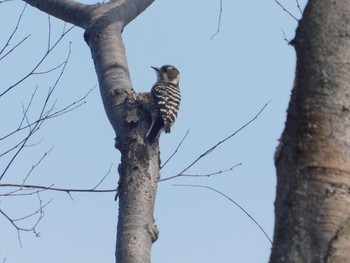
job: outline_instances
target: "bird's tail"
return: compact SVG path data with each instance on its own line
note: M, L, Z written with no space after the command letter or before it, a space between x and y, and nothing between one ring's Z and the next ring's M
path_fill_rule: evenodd
M158 119L154 121L150 127L146 135L146 140L147 138L148 143L152 144L155 141L159 134L164 124L162 120L160 119Z

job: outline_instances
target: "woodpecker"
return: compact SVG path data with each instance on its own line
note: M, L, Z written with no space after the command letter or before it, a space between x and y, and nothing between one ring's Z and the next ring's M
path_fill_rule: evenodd
M167 133L170 133L171 127L174 123L178 114L181 99L179 87L179 80L180 74L178 70L173 66L169 65L165 65L159 68L151 67L156 71L157 77L157 81L153 86L150 93L152 106L151 114L152 118L152 123L146 135L147 140L149 143L153 143L162 129Z

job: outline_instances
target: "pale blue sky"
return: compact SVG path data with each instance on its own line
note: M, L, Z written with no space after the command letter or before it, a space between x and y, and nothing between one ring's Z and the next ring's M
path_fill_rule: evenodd
M152 259L154 263L264 262L268 261L271 246L267 239L248 217L230 202L213 192L204 189L176 187L172 184L200 184L210 186L228 195L246 209L261 224L272 240L274 219L274 203L276 181L273 154L284 125L290 92L293 84L295 64L295 51L284 40L282 28L289 40L293 38L297 23L273 1L224 1L220 33L210 42L211 37L217 27L220 1L195 0L157 1L126 28L123 34L134 88L138 91L149 91L156 77L150 66L175 65L181 73L182 104L178 119L170 135L162 135L161 150L163 162L171 154L189 128L190 132L180 151L162 171L162 177L175 175L206 150L245 124L270 100L269 105L256 121L193 167L188 173L203 174L226 169L238 163L243 163L231 172L207 178L179 178L159 184L155 215L161 238L153 246ZM1 183L20 183L32 166L54 145L53 150L34 171L26 183L72 188L90 188L97 184L113 162L112 171L100 188L113 189L118 181L117 172L120 155L114 148L114 133L104 113L98 87L88 97L85 105L68 114L46 122L30 143L40 144L24 149ZM16 230L0 215L0 262L6 257L6 263L20 262L33 263L75 263L114 262L114 252L118 207L113 194L72 194L73 202L67 194L46 191L40 195L43 202L52 201L45 209L45 216L36 229L42 234L37 238L31 233L21 233L23 249L19 245ZM64 61L71 41L71 56L64 75L53 96L57 109L77 100L98 83L89 50L83 39L83 30L74 27L39 70L44 71ZM13 43L31 34L27 41L8 57L0 61L2 91L29 71L46 51L48 35L48 17L28 5ZM16 126L22 113L21 103L27 104L34 89L38 85L38 95L29 117L34 119L37 107L45 97L48 87L52 86L59 72L48 75L36 75L0 99L1 136ZM21 1L0 3L1 36L0 43L1 49L13 29L24 5ZM24 198L0 198L0 208L13 217L20 217L36 209L39 204L36 196ZM62 31L63 23L53 18L51 41L55 41ZM301 16L295 1L280 0L297 18ZM0 142L0 150L6 149L14 141ZM0 168L9 160L3 157L0 161ZM3 194L7 189L0 189ZM304 6L305 0L299 3Z

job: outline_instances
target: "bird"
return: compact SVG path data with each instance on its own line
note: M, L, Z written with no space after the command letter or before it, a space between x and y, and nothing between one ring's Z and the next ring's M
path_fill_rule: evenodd
M149 143L153 143L158 136L161 130L165 130L165 133L170 133L172 125L173 125L177 117L181 100L181 97L179 87L179 81L180 75L179 70L175 67L171 65L164 65L159 68L155 67L151 67L156 71L157 76L157 80L153 86L150 93L151 100L151 111L152 123L146 135L146 138Z

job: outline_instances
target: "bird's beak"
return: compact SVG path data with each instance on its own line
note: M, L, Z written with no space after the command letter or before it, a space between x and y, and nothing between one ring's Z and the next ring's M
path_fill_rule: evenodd
M151 66L151 68L152 68L157 72L161 71L160 70L159 68Z

